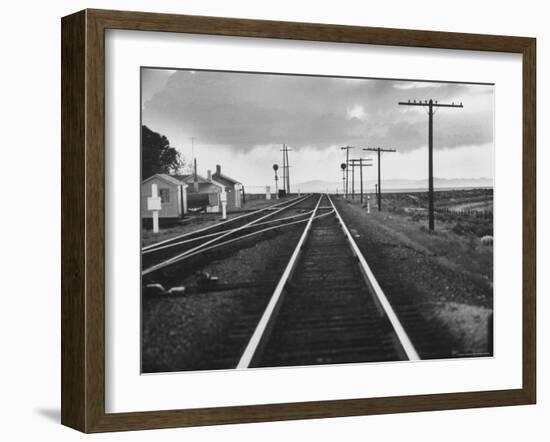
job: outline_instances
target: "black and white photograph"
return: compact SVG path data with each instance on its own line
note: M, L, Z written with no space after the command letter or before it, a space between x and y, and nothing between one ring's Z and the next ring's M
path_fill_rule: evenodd
M429 78L403 79L203 70L156 67L141 67L141 207L141 373L156 373L417 361L456 358L485 358L493 356L493 208L495 143L494 130L495 84L447 82Z
M203 441L238 442L416 442L549 442L550 384L542 374L550 371L550 273L550 149L550 29L546 4L529 0L514 5L494 0L444 5L436 0L377 2L210 0L81 0L44 2L26 0L4 3L2 91L3 287L1 415L0 441L76 442Z

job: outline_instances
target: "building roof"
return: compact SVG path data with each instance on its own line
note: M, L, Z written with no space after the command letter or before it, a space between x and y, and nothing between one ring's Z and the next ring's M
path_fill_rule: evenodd
M143 184L155 178L163 180L168 183L172 184L172 185L188 187L188 185L184 182L178 179L174 176L173 176L166 174L155 174L142 181L142 185Z
M209 183L207 182L203 183L199 182L198 185L199 189L198 192L196 192L194 186L190 184L187 188L187 193L191 194L191 193L221 193L221 188L217 185L213 183Z
M212 175L212 179L216 181L225 186L231 186L237 184L241 184L240 182L220 173L215 173Z
M194 179L194 175L195 174L191 173L190 174L172 175L171 176L185 183L189 184L193 183ZM198 174L197 175L197 181L200 183L205 183L209 182L205 178Z

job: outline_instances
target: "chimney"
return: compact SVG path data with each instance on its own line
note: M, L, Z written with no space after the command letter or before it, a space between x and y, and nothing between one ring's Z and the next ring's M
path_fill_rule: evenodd
M216 165L216 173L217 175L221 175L221 167L220 165Z
M211 170L207 170L207 180L208 182L212 182L212 175Z

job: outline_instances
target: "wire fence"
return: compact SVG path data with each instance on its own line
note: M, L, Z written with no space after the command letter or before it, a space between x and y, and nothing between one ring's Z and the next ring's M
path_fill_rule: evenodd
M452 214L462 216L474 217L479 218L493 218L493 210L463 209L441 208L437 208L434 212L441 213Z

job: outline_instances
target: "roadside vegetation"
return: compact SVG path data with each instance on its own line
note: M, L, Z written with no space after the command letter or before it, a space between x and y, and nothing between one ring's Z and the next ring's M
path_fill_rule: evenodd
M470 190L460 190L438 191L435 195L435 220L440 230L450 231L463 236L475 236L480 238L493 235L493 189L472 189ZM413 221L422 224L423 220L427 225L428 211L428 195L426 191L421 193L402 193L384 194L383 199L385 207L389 212L402 215Z
M427 193L396 193L383 195L383 210L379 213L374 195L370 197L371 213L367 214L365 205L361 206L358 197L353 200L340 200L340 206L349 225L380 283L390 297L396 280L395 275L399 275L398 281L408 287L412 301L429 321L435 320L452 338L454 356L482 356L490 353L493 304L493 241L492 190L488 189L437 191L435 201L436 215L434 232L428 230ZM474 204L477 210L467 208Z

